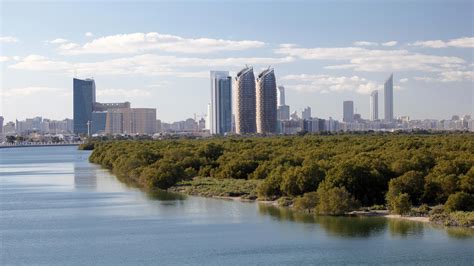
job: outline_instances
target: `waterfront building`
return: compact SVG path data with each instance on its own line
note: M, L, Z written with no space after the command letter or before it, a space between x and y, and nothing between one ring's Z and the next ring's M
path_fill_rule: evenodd
M210 130L211 128L211 103L208 103L207 108L207 112L206 119L205 124L206 122L206 129Z
M378 120L378 92L377 90L373 90L370 96L370 120L373 121Z
M73 109L74 131L75 134L88 134L88 126L92 119L92 114L96 100L96 92L95 83L93 79L87 79L83 80L74 78L73 81Z
M123 134L123 111L120 109L114 109L112 110L108 110L106 113L106 122L105 133L108 134L115 135L119 134Z
M156 132L156 108L131 108L131 134L144 134L151 135ZM127 123L127 119L123 120ZM123 128L126 128L125 124ZM126 118L126 113L124 117Z
M94 105L94 111L105 111L113 109L130 108L131 108L131 104L130 102L112 103L105 103L95 102Z
M343 104L343 122L353 122L354 116L354 105L353 101L344 101Z
M94 111L92 114L91 132L89 133L94 134L101 134L105 133L107 116L107 112L105 111Z
M290 118L290 108L285 102L285 90L284 86L280 86L282 85L278 86L277 95L277 105L278 103L277 110L277 120L284 121L289 120Z
M247 134L256 132L256 96L255 79L252 67L246 67L238 72L235 78L235 130L237 134Z
M285 90L284 86L280 85L279 87L278 85L278 89L277 93L278 99L277 97L278 101L277 102L278 106L281 106L285 105Z
M231 97L232 93L232 79L229 75L228 71L210 71L211 87L210 122L210 134L223 134L228 133L232 131L232 101Z
M384 114L385 122L392 122L394 117L393 104L393 74L391 74L389 78L386 81L384 85Z
M257 78L256 93L256 125L258 133L276 133L277 119L277 96L276 79L274 73L274 69L268 68L260 73Z
M290 119L290 107L287 105L281 105L283 106L278 106L277 113L277 119L281 121L291 120Z
M302 112L302 119L310 120L309 119L311 118L311 109L309 106L305 108Z

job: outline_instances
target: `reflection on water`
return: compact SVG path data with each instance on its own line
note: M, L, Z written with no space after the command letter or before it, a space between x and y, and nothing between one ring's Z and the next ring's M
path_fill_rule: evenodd
M149 199L163 201L181 201L186 199L186 196L182 194L169 192L164 190L159 189L155 189L157 190L154 190L146 192L147 195Z
M97 176L95 171L91 171L90 166L86 164L83 162L75 162L74 165L74 188L79 189L95 189L97 186Z
M269 215L281 221L285 220L298 222L311 223L316 223L330 235L345 237L370 237L382 233L386 227L386 219L379 217L345 217L325 216L321 216L293 211L287 208L281 208L264 204L259 204L259 212L265 215Z
M416 235L423 235L423 229L425 224L421 222L414 222L405 220L397 219L386 219L388 223L388 227L390 232L392 236L397 236L404 237Z
M330 235L342 237L372 237L383 233L388 227L391 237L400 237L404 238L414 236L421 237L424 233L425 226L431 227L435 227L439 229L444 229L449 236L455 238L469 238L474 237L474 230L467 228L445 228L441 226L435 226L428 224L398 219L392 219L381 217L350 217L322 216L294 211L287 208L282 208L264 204L258 204L259 213L263 215L269 215L279 221L288 221L304 223L316 223Z
M442 230L445 229L449 237L460 239L472 239L474 236L474 229L464 228L456 227L444 228L441 226L435 226Z

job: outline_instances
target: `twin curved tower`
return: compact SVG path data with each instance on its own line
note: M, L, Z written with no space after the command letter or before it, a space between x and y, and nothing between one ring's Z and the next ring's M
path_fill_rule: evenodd
M276 81L273 69L269 68L263 71L258 75L256 84L252 67L246 67L238 72L235 81L235 127L237 134L266 133L276 133L277 125L277 92Z

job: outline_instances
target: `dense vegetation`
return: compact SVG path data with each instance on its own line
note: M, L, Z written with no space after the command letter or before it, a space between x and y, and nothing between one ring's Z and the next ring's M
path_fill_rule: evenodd
M98 163L139 186L150 189L155 188L167 189L178 183L188 182L195 177L209 177L215 180L237 179L242 180L259 180L253 183L259 199L272 200L280 198L291 198L296 208L320 213L339 214L360 206L385 205L393 212L403 214L409 212L412 205L420 206L446 204L446 212L469 211L474 210L474 135L466 133L450 134L377 134L317 136L313 135L240 138L217 138L202 140L123 141L99 142L94 144L94 151L90 157L91 162Z

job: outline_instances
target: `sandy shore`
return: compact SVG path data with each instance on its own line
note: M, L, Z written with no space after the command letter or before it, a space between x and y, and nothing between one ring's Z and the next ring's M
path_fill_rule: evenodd
M422 222L426 223L430 222L429 217L425 217L403 216L394 214L390 214L389 210L377 210L373 211L353 211L345 214L351 216L356 216L379 217L383 217L393 219L398 219L418 222ZM255 202L263 204L272 205L278 207L278 201L268 201L249 199L245 199L241 197L237 196L212 196L211 198L246 202ZM194 196L200 196L199 194Z
M392 214L387 214L389 215L384 215L384 217L391 218L407 220L412 221L423 222L427 223L430 222L429 217L420 217L408 216L404 216Z

